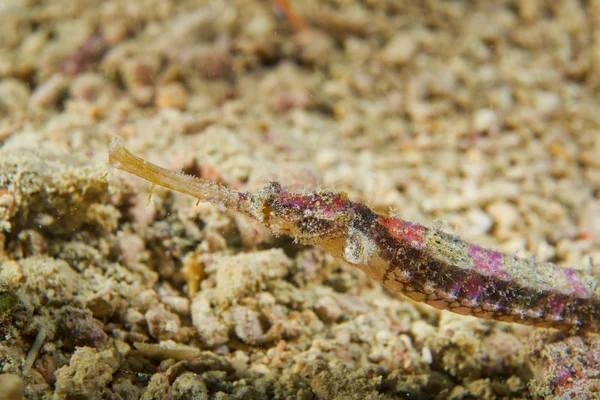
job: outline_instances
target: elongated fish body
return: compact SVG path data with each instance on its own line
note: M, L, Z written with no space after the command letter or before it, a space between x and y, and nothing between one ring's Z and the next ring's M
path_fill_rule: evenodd
M132 173L159 185L238 211L260 222L277 234L290 235L301 243L323 247L335 256L360 269L392 291L400 293L414 300L460 314L537 326L564 329L576 329L582 332L598 332L600 328L600 289L596 278L573 269L527 259L521 259L465 242L461 238L394 217L377 214L363 204L349 200L345 194L320 191L309 193L288 193L277 183L271 183L255 193L238 192L215 183L203 181L150 164L127 151L119 139L113 139L109 151L109 161L112 166Z

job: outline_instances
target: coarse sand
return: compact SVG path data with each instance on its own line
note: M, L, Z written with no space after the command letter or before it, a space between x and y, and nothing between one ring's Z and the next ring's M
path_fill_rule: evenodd
M454 315L402 298L321 250L278 237L238 215L149 184L124 172L108 170L107 148L110 137L119 136L133 152L153 162L241 190L254 190L273 180L299 192L319 187L342 191L382 213L393 212L404 219L453 232L480 245L598 273L600 256L600 2L567 0L405 0L290 0L304 24L293 23L279 1L253 0L210 1L204 0L1 0L0 5L0 398L55 399L584 399L600 398L600 335L579 335Z

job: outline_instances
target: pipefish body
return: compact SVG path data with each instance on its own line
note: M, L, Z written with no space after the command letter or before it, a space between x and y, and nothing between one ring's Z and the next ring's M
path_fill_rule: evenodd
M126 171L156 184L241 213L263 224L275 234L289 235L301 243L322 247L338 258L360 269L389 289L438 308L460 314L543 327L574 329L580 332L600 332L600 288L595 277L570 268L518 258L462 241L460 237L448 234L391 216L377 214L364 204L350 200L346 194L321 190L309 193L289 193L276 181L253 193L239 192L222 185L165 169L143 160L128 151L120 139L113 138L109 147L109 162L112 167Z

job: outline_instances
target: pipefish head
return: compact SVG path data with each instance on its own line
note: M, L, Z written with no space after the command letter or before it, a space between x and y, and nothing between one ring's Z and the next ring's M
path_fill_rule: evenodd
M348 224L354 216L353 203L347 197L346 193L335 193L324 191L319 191L308 193L290 193L281 188L278 183L272 183L260 192L267 194L262 203L262 222L270 228L275 233L289 235L306 244L320 244L345 235L348 229Z

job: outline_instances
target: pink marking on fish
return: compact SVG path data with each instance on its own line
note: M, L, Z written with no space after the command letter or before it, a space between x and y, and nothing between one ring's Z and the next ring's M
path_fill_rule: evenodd
M589 298L589 293L586 287L582 281L579 272L571 268L565 268L561 270L564 271L565 279L571 286L573 289L575 296L582 298Z
M566 300L563 298L559 296L553 296L549 301L550 309L553 315L560 316L563 312L566 306Z
M464 293L464 297L469 300L474 300L478 298L481 294L483 290L483 286L484 282L483 278L479 275L475 275L468 278L462 285Z
M323 217L334 217L347 208L352 203L344 196L340 195L336 195L329 197L320 196L315 194L310 194L306 195L302 194L295 194L284 192L279 194L277 201L279 204L300 209L319 212Z
M392 235L393 236L400 240L408 242L413 246L421 248L425 248L425 241L424 237L425 233L425 228L420 225L402 220L394 217L385 217L381 216L380 219L383 224Z
M502 253L490 249L486 249L474 244L469 244L469 256L473 262L476 272L477 272L485 276L492 276L501 280L510 281L510 275L504 268L503 257Z

